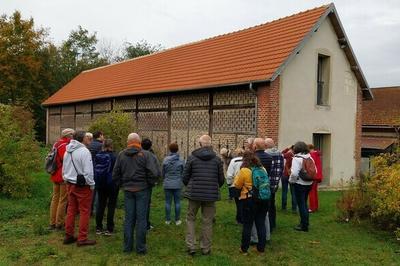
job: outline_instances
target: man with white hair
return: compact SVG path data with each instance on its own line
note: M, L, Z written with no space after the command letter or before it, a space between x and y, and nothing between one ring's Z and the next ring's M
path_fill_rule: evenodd
M159 167L155 165L153 160L149 151L143 150L141 146L141 137L136 133L132 133L128 135L127 144L127 148L118 155L113 172L113 180L123 188L125 195L124 201L125 211L124 234L124 252L129 253L133 251L133 234L136 226L136 252L143 255L147 253L146 243L147 223L148 203L150 195L150 187L156 183L159 171Z
M276 225L276 215L275 194L278 189L280 180L283 174L284 164L284 159L282 153L276 148L273 138L265 138L265 146L266 150L264 151L272 157L271 169L269 173L270 182L271 188L271 195L268 213L269 216L270 228L271 233L275 229Z
M221 160L212 149L211 139L209 135L204 135L199 138L200 147L192 152L186 163L183 175L183 182L187 188L184 196L189 200L187 216L187 229L186 242L188 250L188 254L192 256L196 254L195 223L197 212L201 207L202 218L202 222L200 242L200 246L203 255L209 255L211 251L212 227L216 211L215 201L220 200L220 193L219 189L224 183L224 179L223 164Z

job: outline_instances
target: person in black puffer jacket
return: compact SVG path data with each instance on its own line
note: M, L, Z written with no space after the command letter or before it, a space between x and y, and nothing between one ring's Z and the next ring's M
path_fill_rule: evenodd
M201 148L193 151L186 164L183 175L183 182L187 188L184 196L189 199L189 203L187 217L187 229L186 242L188 249L188 253L193 256L195 253L195 223L197 211L201 208L202 218L202 225L200 243L203 255L208 255L211 251L212 225L216 210L215 201L220 200L220 188L224 183L223 164L221 160L212 149L211 142L211 138L207 135L202 135L199 140Z

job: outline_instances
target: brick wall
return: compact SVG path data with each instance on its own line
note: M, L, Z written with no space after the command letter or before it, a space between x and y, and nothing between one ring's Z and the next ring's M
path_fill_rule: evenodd
M257 136L262 137L269 137L273 139L278 144L279 122L279 95L280 79L278 76L275 80L268 85L261 85L257 90Z

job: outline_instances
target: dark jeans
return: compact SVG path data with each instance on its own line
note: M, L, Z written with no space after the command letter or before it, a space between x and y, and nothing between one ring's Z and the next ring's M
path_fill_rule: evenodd
M275 197L276 193L271 191L271 198L270 198L268 211L270 227L270 232L272 233L276 226L276 212Z
M237 197L236 196L238 195L235 195L236 189L233 187L229 187L229 194L231 199L232 197L235 201L236 207L236 222L240 224L244 223L243 222L243 210L242 212L243 206L242 201Z
M146 228L147 224L147 220L146 218L148 211L149 191L150 190L146 189L141 191L135 192L125 191L125 211L124 234L124 252L131 252L133 249L133 242L134 238L133 235L136 226L136 249L137 253L146 253L146 236L147 232Z
M103 219L105 211L107 205L107 229L110 233L114 231L114 215L118 197L119 189L115 184L111 184L111 185L105 188L97 188L98 199L98 203L96 213L96 229L103 230Z
M165 207L166 217L166 221L170 221L171 219L171 214L170 216L171 211L171 207L172 199L174 199L175 211L175 221L181 220L180 219L180 199L181 189L165 189Z
M295 183L297 184L294 184L296 198L299 209L300 217L300 225L302 229L308 229L309 223L309 215L307 203L308 201L308 195L311 189L311 185L302 185Z
M243 204L243 229L242 234L241 249L246 252L250 245L251 234L253 223L254 221L257 231L258 241L257 246L257 250L264 253L266 242L266 232L265 221L268 208L268 202L263 203L255 202L251 199L245 199L247 200L242 200Z
M147 230L150 230L151 228L150 215L150 211L152 192L153 187L149 187L148 189L149 193L148 202L148 208L147 206L148 211L146 217L147 221L147 225L146 226Z
M287 178L283 178L281 179L282 185L282 208L284 211L287 207L287 196L289 188L289 185L290 185L291 202L292 206L292 211L296 211L297 209L297 205L294 190L293 184L289 184L288 177Z

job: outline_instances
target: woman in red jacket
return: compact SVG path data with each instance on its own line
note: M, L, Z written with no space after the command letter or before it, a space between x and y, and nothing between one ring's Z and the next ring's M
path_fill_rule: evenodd
M55 143L53 147L57 149L57 153L56 158L57 168L55 172L51 175L51 180L53 183L53 191L50 209L50 225L49 229L52 230L56 229L61 231L64 227L64 222L66 213L67 197L66 185L64 181L62 176L63 160L66 147L70 142L75 131L73 129L67 128L62 131L61 138Z
M317 170L317 174L316 179L313 183L309 195L309 212L314 212L318 210L318 184L322 182L323 177L322 170L322 166L321 157L322 155L320 151L315 149L314 145L313 144L309 144L308 146L310 151L310 154L315 163Z

